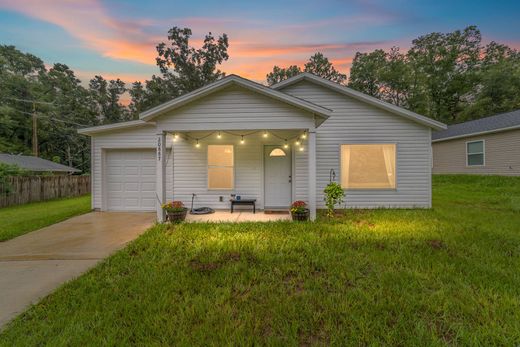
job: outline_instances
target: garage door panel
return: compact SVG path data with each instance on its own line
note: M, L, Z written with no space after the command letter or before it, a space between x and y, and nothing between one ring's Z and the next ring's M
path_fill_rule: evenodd
M130 211L150 211L155 209L156 197L155 154L154 150L111 150L107 151L105 176L107 181L107 207L109 210Z

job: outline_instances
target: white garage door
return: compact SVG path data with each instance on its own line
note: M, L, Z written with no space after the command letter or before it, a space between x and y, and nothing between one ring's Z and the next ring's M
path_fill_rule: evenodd
M106 163L106 198L108 210L119 211L155 211L156 194L155 187L156 180L155 173L156 167L155 154L155 150L111 150L107 151L105 165Z

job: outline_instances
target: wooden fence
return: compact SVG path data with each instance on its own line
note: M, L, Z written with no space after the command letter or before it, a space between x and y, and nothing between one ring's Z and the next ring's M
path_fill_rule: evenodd
M8 177L6 184L0 186L0 208L9 206L60 198L80 196L90 193L90 176L79 176L58 175L54 176L20 176Z

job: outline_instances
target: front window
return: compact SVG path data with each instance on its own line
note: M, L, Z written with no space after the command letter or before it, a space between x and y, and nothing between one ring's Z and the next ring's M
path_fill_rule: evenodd
M341 145L341 186L346 189L394 189L396 186L396 144L353 144L351 145Z
M467 142L467 165L470 166L483 166L485 158L484 157L484 141L480 140L480 141Z
M232 145L208 145L208 155L207 159L208 167L208 189L233 189L234 185L234 151Z

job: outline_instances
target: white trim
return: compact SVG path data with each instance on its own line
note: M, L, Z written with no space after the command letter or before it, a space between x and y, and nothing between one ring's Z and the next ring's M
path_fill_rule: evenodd
M122 122L118 123L103 125L85 128L78 129L77 131L79 134L90 135L98 133L107 132L123 129L152 125L155 125L155 122L147 122L140 120L134 120L132 121Z
M272 89L236 75L229 75L229 76L181 96L141 113L139 117L143 121L148 121L164 113L172 110L222 89L230 85L237 85L252 91L291 105L318 115L325 119L331 115L332 111L326 108L281 92Z
M334 90L363 102L409 119L416 122L430 127L439 130L448 128L445 124L397 106L391 104L365 94L354 90L337 83L328 80L314 75L310 73L305 72L271 86L271 88L277 90L288 86L303 80L307 80Z
M432 140L432 143L440 142L445 141L462 138L469 137L478 136L486 134L490 134L495 133L511 130L520 129L520 125L516 125L514 126L497 129L489 130L478 132L459 135L443 138Z
M316 160L317 156L316 149L317 138L315 129L309 129L308 132L308 193L310 216L310 220L312 221L316 220L317 210L317 202L316 200L317 196L316 192L317 186L317 171Z
M465 142L466 152L466 166L467 168L478 167L484 167L485 165L486 156L485 153L485 140L483 139L479 139L477 140L467 141ZM474 155L476 154L482 154L483 156L483 164L479 165L469 165L469 155ZM482 146L483 146L482 152L474 153L468 153L468 145L471 143L476 143L478 142L482 142Z

